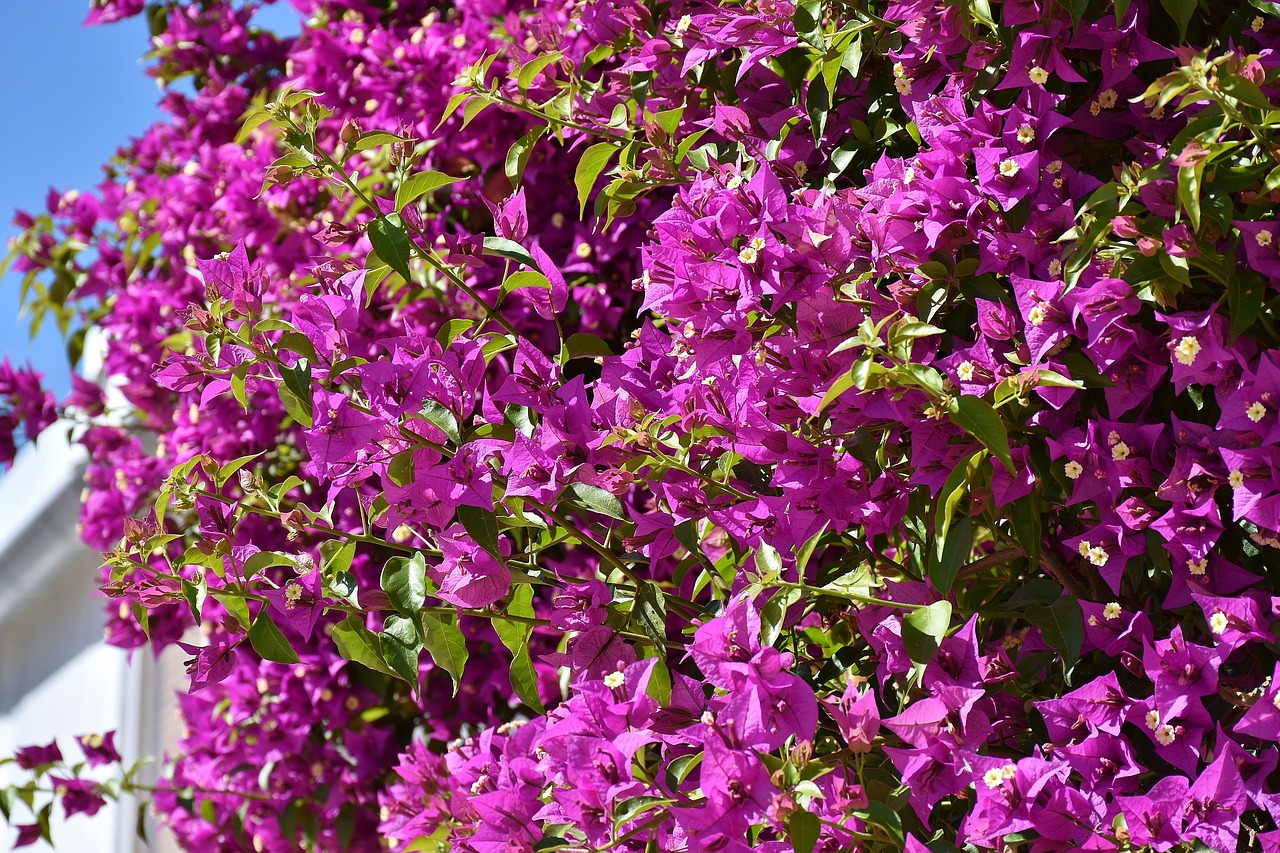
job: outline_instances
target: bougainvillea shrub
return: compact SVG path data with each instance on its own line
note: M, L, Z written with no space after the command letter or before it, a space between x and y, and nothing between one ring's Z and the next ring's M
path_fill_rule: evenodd
M29 781L0 790L0 806L24 845L48 836L52 810L91 814L119 791L141 792L187 850L723 851L1280 849L1280 580L1280 221L1280 9L1268 2L785 2L295 0L301 32L283 39L254 26L258 3L100 1L92 22L146 14L154 34L149 60L170 117L122 149L95 190L52 194L40 215L20 214L12 258L35 318L62 326L73 362L96 339L104 350L101 382L81 381L58 407L29 370L0 368L3 434L33 437L61 411L91 454L81 534L102 551L107 641L148 654L178 643L188 656L183 736L154 786L122 767L109 732L21 750L13 759Z

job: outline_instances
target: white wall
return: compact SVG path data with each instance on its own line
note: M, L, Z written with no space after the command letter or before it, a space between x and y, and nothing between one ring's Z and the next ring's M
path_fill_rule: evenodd
M0 478L0 755L10 755L17 747L47 743L56 738L68 762L74 763L81 755L74 736L116 729L118 746L128 762L143 754L158 755L174 738L172 686L175 656L167 655L157 667L147 649L138 650L130 667L125 652L102 644L104 599L97 593L99 556L82 545L75 533L84 464L83 449L68 445L54 429L21 453L14 467ZM63 820L61 806L55 807L53 833L57 850L63 853L134 853L174 849L165 838L146 846L135 839L136 805L131 801L107 806L95 816ZM27 776L10 764L0 769L0 781ZM11 843L15 834L0 821L0 849ZM42 842L30 850L50 850ZM16 806L17 815L23 815L25 806Z

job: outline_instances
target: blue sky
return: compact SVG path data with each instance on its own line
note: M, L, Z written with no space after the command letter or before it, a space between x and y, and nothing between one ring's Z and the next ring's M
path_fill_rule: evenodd
M0 135L10 153L0 183L0 256L7 252L7 240L17 232L11 221L14 209L42 210L47 189L88 189L100 182L103 165L117 149L162 116L157 108L161 94L155 82L145 75L141 57L148 50L149 34L141 17L103 26L87 27L80 25L89 7L89 0L0 0ZM60 394L70 388L63 343L55 327L43 330L34 342L29 341L26 321L18 319L18 291L22 277L9 272L0 283L0 358L7 356L17 364L28 361L44 372L51 388ZM260 19L268 26L297 18L283 2Z

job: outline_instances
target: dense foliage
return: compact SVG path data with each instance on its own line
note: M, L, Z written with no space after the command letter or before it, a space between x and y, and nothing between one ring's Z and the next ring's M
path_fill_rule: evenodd
M1269 2L1032 0L802 0L457 0L291 0L306 20L288 39L255 28L258 2L98 0L91 21L147 15L168 118L121 151L94 192L52 194L43 214L21 216L13 253L35 321L59 324L75 361L87 345L104 349L102 382L81 380L58 408L29 370L0 368L2 454L64 413L91 454L82 536L106 552L107 641L127 648L182 646L190 656L184 736L156 786L93 769L120 761L109 734L82 737L73 762L56 743L18 752L30 782L0 790L0 807L26 844L48 835L52 808L91 813L119 790L143 790L187 850L702 851L1280 849L1280 576L1280 222L1279 10Z

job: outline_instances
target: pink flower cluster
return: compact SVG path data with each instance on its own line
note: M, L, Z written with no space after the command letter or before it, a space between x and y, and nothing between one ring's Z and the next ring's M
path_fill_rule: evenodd
M255 28L256 2L159 3L154 66L170 117L128 146L96 193L52 195L46 214L19 217L18 269L71 284L58 310L103 333L107 392L80 380L64 410L89 422L84 538L106 552L107 639L126 648L181 646L189 655L184 737L153 802L188 850L261 850L672 851L906 849L1279 850L1280 588L1269 570L1280 542L1280 333L1273 310L1280 277L1277 18L1267 4L984 2L578 2L293 0L306 22L287 40ZM65 763L55 744L18 759L70 812L92 812L110 790ZM55 410L34 376L0 367L0 434L44 429ZM139 14L139 4L103 1L91 21ZM48 832L34 812L18 843Z

